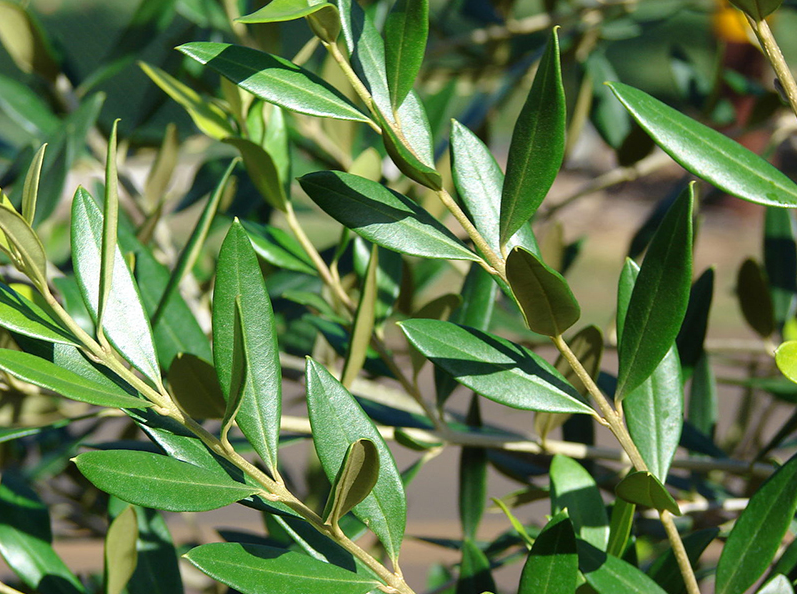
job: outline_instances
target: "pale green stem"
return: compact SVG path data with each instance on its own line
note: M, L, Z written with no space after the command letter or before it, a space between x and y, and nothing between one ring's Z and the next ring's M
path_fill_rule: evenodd
M797 115L797 83L772 33L766 20L757 21L748 16L748 21L780 82L793 112Z

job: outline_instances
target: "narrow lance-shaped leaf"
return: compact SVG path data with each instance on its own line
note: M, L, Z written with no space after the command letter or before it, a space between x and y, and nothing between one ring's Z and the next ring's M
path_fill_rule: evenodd
M73 459L81 473L99 489L130 503L167 511L205 511L219 508L245 498L260 491L259 487L237 482L225 474L215 472L162 455L140 451L119 450L89 451Z
M359 439L350 445L343 460L339 471L334 480L323 517L325 522L330 525L336 525L344 515L366 498L376 484L379 474L379 452L373 442L367 439Z
M251 24L289 21L304 17L315 34L323 41L334 43L340 32L341 26L337 7L329 2L308 0L274 0L262 8L248 15L236 19L237 22Z
M550 468L551 486L551 507L554 514L567 509L577 536L603 551L607 548L609 533L609 523L604 504L594 480L582 465L572 459L562 455L555 455Z
M104 337L103 320L112 285L114 262L117 245L118 213L119 205L117 168L116 164L117 154L117 128L119 120L117 118L113 123L106 156L105 185L103 208L103 219L100 270L100 283L96 322L98 335L102 341Z
M286 208L287 197L274 161L268 152L258 144L246 139L230 137L224 140L224 142L235 146L240 152L247 170L253 183L269 205L284 212Z
M515 247L509 255L506 262L506 273L512 291L520 306L528 326L533 332L549 336L559 336L580 318L580 308L566 280L557 272L545 264L538 256L522 247Z
M515 125L508 155L506 176L503 188L501 202L500 241L503 246L515 232L532 217L548 192L562 164L565 146L566 108L559 53L559 43L556 28L552 32L541 60L526 102Z
M617 496L631 503L651 507L660 511L667 511L677 516L681 515L680 509L674 499L655 476L649 472L631 472L616 486L615 491Z
M748 258L742 264L738 271L736 289L740 307L747 323L763 338L768 338L774 333L776 326L772 297L770 293L770 287L763 270L754 259Z
M138 527L136 510L133 506L129 506L112 521L106 536L104 550L105 590L106 594L121 594L134 572L137 564L137 551L136 544L138 537Z
M371 255L363 285L353 325L347 354L341 376L341 383L349 389L365 363L367 353L374 327L376 302L377 298L377 278L379 257L378 249L375 244L371 250Z
M615 398L619 401L648 378L673 345L686 312L691 284L692 260L692 236L693 184L679 198L665 217L651 242L632 293L618 349L619 364L618 385Z
M277 468L279 425L281 414L281 372L274 316L261 271L249 239L241 224L236 219L231 226L220 250L216 273L216 286L213 303L213 315L214 361L222 388L226 391L231 388L232 366L234 355L236 299L240 295L241 326L244 331L248 372L239 412L236 417L237 424L257 452L272 470Z
M639 124L667 154L687 170L730 194L751 202L772 206L797 207L797 186L784 174L760 157L724 135L704 125L697 122L641 91L618 82L606 83Z
M164 202L166 192L173 175L178 160L179 142L177 126L174 122L170 122L166 128L163 140L157 154L156 158L148 175L144 190L144 197L147 204L150 208L155 208Z
M386 151L400 171L409 178L433 190L439 190L443 187L442 177L428 160L423 158L418 152L414 142L411 130L405 130L406 126L396 131L385 117L379 117L378 122L382 130L382 138ZM411 101L412 97L408 96L406 101Z
M193 42L177 47L179 51L203 64L207 65L230 80L259 98L289 110L313 116L365 122L370 120L339 92L314 74L282 58L252 49L223 43Z
M611 555L622 558L627 546L634 521L634 514L636 509L636 505L618 497L613 506L610 521L610 532L606 553Z
M47 144L45 143L40 148L35 155L28 170L23 187L22 204L22 216L28 223L32 225L34 221L41 172L45 151Z
M213 543L197 547L186 553L185 558L203 572L220 582L244 594L259 594L263 592L263 584L267 583L270 592L279 593L302 592L317 594L365 594L377 589L381 584L369 575L359 574L313 558L305 554L263 545L231 543Z
M794 588L790 580L786 575L779 574L776 575L758 590L756 594L794 594Z
M774 473L754 494L736 522L725 544L717 566L716 594L742 594L757 581L772 561L791 522L797 509L797 456L794 456Z
M161 385L160 370L149 323L143 308L136 284L118 247L114 257L114 272L103 322L105 335L122 356L157 386ZM102 253L103 216L92 197L81 187L76 192L72 207L72 253L76 275L86 307L96 322L98 309Z
M576 590L578 574L578 560L576 539L572 523L569 519L567 511L561 511L550 520L535 541L524 566L521 576L518 594L570 594Z
M71 344L76 346L80 343L71 333L54 320L39 306L18 293L12 288L0 283L0 326L17 333L53 343Z
M626 594L666 594L666 592L649 577L636 567L617 557L605 553L586 541L580 540L577 542L578 548L579 568L589 585L600 594L612 594L622 592Z
M714 289L715 270L713 266L705 270L693 284L690 293L689 301L683 324L676 339L676 343L681 364L685 379L692 377L695 368L704 354L704 346Z
M385 45L385 59L387 78L391 101L394 111L400 106L412 88L422 64L427 40L429 25L428 15L429 11L428 0L398 0L389 13L384 25Z
M340 469L340 463L351 443L359 439L368 439L375 445L379 453L379 477L370 494L353 509L354 514L380 539L390 557L395 561L398 557L406 521L406 496L396 464L384 440L372 422L348 390L323 367L309 358L306 371L307 381L307 406L313 432L315 448L327 476L332 482Z
M26 274L33 284L39 288L46 287L46 274L47 260L43 246L38 236L27 221L9 205L4 204L0 206L0 230L4 235L10 250L8 254L17 269Z
M21 70L29 74L34 73L44 77L50 82L54 81L61 70L54 57L53 52L38 21L34 18L28 7L8 0L0 2L0 41L16 65Z
M795 233L794 212L782 208L768 207L765 212L764 233L764 265L769 284L775 317L779 327L794 315L795 307L797 300L797 280L794 271L797 266L797 247Z
M779 8L784 0L730 0L732 4L755 20L760 21L764 19Z
M478 257L427 212L406 197L375 182L346 173L326 171L305 175L299 179L300 185L316 204L331 216L366 239L381 246L410 255L432 258L471 260L477 261Z
M228 443L228 433L240 409L245 392L245 388L248 377L248 350L243 325L243 316L241 302L241 295L236 295L234 302L234 318L232 364L228 397L220 431L220 438L222 442Z
M459 463L459 510L460 520L465 538L475 539L477 531L484 509L487 491L487 452L485 448L462 446ZM478 396L473 393L466 421L467 425L477 430L482 426Z
M491 571L490 562L485 554L471 538L463 539L461 550L462 554L459 576L455 590L456 594L479 594L495 591L495 583Z

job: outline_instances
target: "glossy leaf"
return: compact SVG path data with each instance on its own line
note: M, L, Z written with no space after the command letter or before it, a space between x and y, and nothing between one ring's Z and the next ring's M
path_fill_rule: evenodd
M466 127L453 119L450 142L453 179L459 195L475 227L487 241L491 249L497 254L501 253L499 238L500 227L501 194L504 181L504 175L492 154L480 139ZM536 240L529 224L523 224L507 243L507 250L519 245L534 253L539 253Z
M21 380L55 392L71 399L100 406L124 408L145 408L152 405L145 400L131 396L121 388L110 389L47 360L24 352L7 349L0 349L0 369Z
M215 368L208 362L194 355L182 353L176 356L169 369L167 380L170 392L175 400L186 413L197 419L222 418L226 409L224 395L219 384Z
M757 594L794 594L794 588L788 577L782 574L778 574L773 579L768 582L757 591Z
M319 11L325 11L334 12L335 19L337 17L337 9L334 4L326 2L315 2L307 0L273 0L262 8L254 12L236 19L237 22L248 24L254 24L278 22L283 22L306 17Z
M475 539L478 528L485 506L487 491L487 450L479 447L462 447L459 462L459 496L458 500L460 521L465 538ZM468 426L478 430L482 424L478 396L473 394L465 421Z
M428 0L398 0L389 13L384 25L385 47L385 66L391 102L394 110L400 106L412 88L423 61L429 28L429 9Z
M554 514L567 509L577 536L602 551L607 547L609 535L609 523L604 504L594 480L583 466L576 461L563 455L555 455L552 461L550 470L551 484L551 507Z
M622 558L628 545L631 532L634 522L634 514L636 509L636 505L618 497L612 507L610 522L610 531L607 548L607 554Z
M235 221L230 228L220 250L216 271L216 286L213 303L214 362L225 397L229 399L234 356L235 300L240 295L242 323L247 350L246 356L247 378L237 419L238 426L261 457L272 469L277 467L278 438L281 413L281 372L274 316L261 271L249 238L240 223Z
M223 43L203 42L193 42L178 46L178 50L201 63L208 66L257 97L286 109L309 115L366 122L368 118L340 93L314 74L282 58L252 49Z
M427 159L423 159L416 151L410 140L410 131L404 131L400 136L384 118L380 116L379 121L382 131L382 138L386 151L400 171L409 178L433 190L440 190L442 186L442 177ZM407 101L411 100L408 95Z
M661 148L685 169L711 183L721 190L748 201L773 206L797 206L797 186L785 175L760 157L719 132L697 122L641 91L621 83L606 83L639 124Z
M518 594L570 594L575 592L578 575L578 560L576 540L573 526L565 510L551 518L535 541L524 566L521 576Z
M299 553L263 545L231 543L212 543L193 548L184 557L202 571L216 580L244 594L258 594L263 592L263 584L267 582L269 594L292 594L296 592L312 592L316 594L365 594L377 588L381 584L373 578L353 572Z
M772 297L770 293L770 288L764 271L755 260L749 258L744 261L739 269L737 277L737 293L741 309L747 323L763 338L767 338L773 334L776 328L776 324Z
M304 190L318 206L342 224L376 244L405 254L431 258L476 260L477 256L436 220L408 198L372 181L345 173L329 171L322 171L303 176L299 181Z
M99 489L130 503L167 511L205 511L222 507L245 498L262 489L237 482L225 475L165 456L141 451L117 450L106 450L89 452L78 455L74 460L81 473Z
M541 59L528 97L515 125L509 150L505 180L502 191L500 225L500 242L505 245L510 237L532 217L548 192L562 164L565 146L566 109L557 33L554 28Z
M350 445L332 485L327 506L323 515L325 523L332 525L338 524L341 518L353 508L365 499L377 483L379 472L379 452L373 442L367 439L359 439Z
M553 367L533 352L496 336L448 322L418 319L405 321L399 324L412 345L425 355L435 364L453 376L457 381L485 397L505 405L526 410L540 410L550 412L593 413L592 409L581 401L578 394Z
M45 143L35 154L27 173L23 187L22 198L22 216L28 223L32 225L34 221L41 173L46 145Z
M621 592L625 594L665 594L665 591L650 578L634 566L612 555L607 554L585 541L578 540L579 567L589 585L600 594L615 594Z
M716 577L716 594L741 594L757 581L769 565L776 553L797 509L797 457L792 457L789 461L779 468L754 494L736 522L726 542L719 560Z
M580 308L566 280L557 272L548 266L535 254L521 247L516 247L510 253L506 261L506 274L512 291L520 306L529 329L539 334L550 336L559 336L580 318Z
M138 559L136 544L138 539L138 525L136 509L132 506L128 506L125 510L118 515L110 524L105 540L104 554L105 560L104 566L105 570L105 594L121 594L135 571Z
M495 591L495 584L490 569L490 563L484 552L480 549L473 540L466 538L462 543L462 560L460 566L460 570L455 592L457 594L479 594Z
M793 212L782 208L768 207L765 212L764 231L764 265L770 289L775 316L779 326L783 325L788 319L794 315L797 298L797 280L794 271L797 266L797 246L795 242L795 226Z
M322 366L308 358L306 371L307 379L307 406L313 432L315 448L325 472L330 481L334 480L350 444L359 439L369 439L376 447L379 454L379 477L370 494L354 508L354 514L376 534L393 560L397 560L406 522L406 498L400 476L391 453L377 429L350 393Z
M653 508L661 511L665 510L677 516L681 515L680 509L673 498L658 479L651 472L630 472L615 488L616 495L628 502Z
M729 0L732 4L755 20L759 22L778 9L784 0Z
M141 68L150 79L175 101L185 109L199 129L208 136L220 140L234 135L234 131L222 110L213 103L205 100L195 91L182 83L161 69L143 62L138 62Z
M70 332L63 328L36 304L18 293L12 288L0 283L0 326L17 333L50 342L78 345L78 341Z
M11 248L11 259L15 266L22 272L26 274L35 285L42 287L46 286L47 271L47 261L45 251L39 238L25 219L8 205L0 205L0 229Z
M652 240L631 295L618 348L619 366L618 385L615 399L620 401L649 377L673 345L686 312L691 284L692 254L692 226L693 190L691 185L669 210Z
M290 235L281 229L268 225L261 225L247 221L240 221L249 236L255 251L259 257L277 267L307 274L317 274L312 262L303 250L300 244Z
M235 146L240 152L247 170L253 183L268 204L277 209L284 212L286 208L287 197L277 169L273 159L263 147L247 139L230 137L225 139L224 142Z
M375 312L378 293L377 278L379 257L378 248L374 245L371 250L371 256L361 290L360 297L354 319L348 349L341 376L341 383L349 390L353 382L362 369L366 359L375 325Z
M797 383L797 341L788 341L781 344L778 348L775 354L776 363L781 372L790 380Z
M123 357L157 386L161 383L159 366L149 322L142 305L138 289L118 246L115 250L114 272L103 323L106 337ZM83 188L77 188L72 207L72 242L73 262L77 279L87 307L96 322L100 285L100 269L102 242L103 216L93 199Z

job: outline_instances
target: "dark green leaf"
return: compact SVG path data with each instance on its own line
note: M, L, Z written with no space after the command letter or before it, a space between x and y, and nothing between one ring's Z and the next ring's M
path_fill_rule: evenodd
M486 240L491 249L497 254L501 253L499 237L500 224L501 194L505 176L490 151L476 135L456 120L452 120L451 137L451 148L452 174L457 191L467 210L476 228ZM507 249L511 250L515 246L519 245L534 253L540 252L530 225L524 223L507 243Z
M618 348L619 366L618 385L615 399L620 401L649 377L673 345L686 312L691 284L692 254L692 227L693 189L691 184L671 208L653 238L633 289L625 318Z
M159 366L149 322L142 305L138 289L118 246L115 250L114 272L103 323L106 337L123 357L157 386L161 383ZM83 188L77 188L72 207L72 243L73 261L77 279L87 307L96 322L100 285L100 269L103 221L102 214L92 198Z
M371 256L361 290L360 297L352 326L351 335L346 356L341 374L341 382L348 390L362 369L366 359L375 325L375 310L378 293L377 281L379 254L377 246L373 245L371 249Z
M21 208L23 217L28 223L32 225L34 221L40 180L40 178L46 144L44 144L35 154L27 173L23 188Z
M617 496L630 503L654 508L660 511L666 510L677 516L681 515L680 509L673 498L658 479L651 472L631 472L616 486L615 491Z
M270 206L284 212L286 208L287 197L275 164L270 154L261 146L247 139L230 137L223 141L234 146L239 150L244 162L245 166L254 185Z
M60 124L59 120L38 94L31 88L5 75L0 75L0 109L18 125L30 134L41 140L56 134Z
M664 590L651 579L634 566L612 555L608 555L585 541L578 540L579 568L584 575L588 584L600 594L617 594L621 592L625 594L665 594Z
M676 340L680 360L685 377L691 377L695 367L704 354L703 344L705 339L713 296L715 271L714 267L710 267L695 281L690 292L689 302L683 323Z
M387 319L393 311L400 292L404 267L403 257L400 253L378 247L378 269L376 274L377 300L375 306L375 315L374 325L381 331ZM359 237L355 237L353 258L355 271L363 279L366 275L367 269L371 256L371 248L366 241Z
M737 295L742 312L748 324L763 338L768 338L774 333L776 326L773 303L769 285L764 272L760 265L753 258L749 258L744 261L739 269L737 277Z
M365 594L377 588L381 584L376 580L312 558L303 554L262 545L230 543L211 543L194 548L185 555L188 560L206 574L244 594L261 594L267 582L269 594L293 594L299 592L318 594Z
M793 271L797 268L797 245L795 245L795 228L793 215L792 211L781 208L768 207L765 212L764 237L764 265L769 283L776 320L781 327L794 313L795 303L797 297L797 279Z
M266 101L292 111L322 117L367 122L368 118L340 93L314 74L282 58L248 48L223 43L193 42L177 47L178 50L201 63L209 66L245 90Z
M308 358L307 365L307 406L312 427L316 451L328 478L332 481L336 476L349 445L359 439L367 439L373 442L379 453L379 477L372 491L353 511L381 541L392 559L397 560L406 522L406 498L400 476L390 451L375 426L349 392L322 366Z
M466 538L462 543L462 560L460 565L459 578L455 589L456 594L479 594L495 591L495 584L490 569L490 562L482 550L470 539Z
M182 353L176 356L169 369L167 380L170 392L175 400L186 413L197 419L222 418L226 409L224 395L219 384L215 368L208 362L194 355Z
M713 438L718 417L718 407L716 383L708 354L704 353L696 365L692 380L687 417L688 421L705 436Z
M344 515L367 497L376 484L379 476L379 452L373 442L367 439L359 439L351 444L346 452L344 459L332 485L326 509L323 515L325 523L332 525L336 525Z
M631 531L634 521L634 515L636 508L635 504L626 501L622 499L618 498L612 507L610 523L610 531L607 549L607 554L622 558L627 548Z
M725 544L717 567L716 594L742 594L762 575L774 557L788 528L797 508L797 455L780 468L754 493L747 506L736 522Z
M281 373L275 323L271 305L257 259L248 236L239 222L234 221L220 249L213 305L214 360L220 384L228 399L231 382L234 342L235 299L240 295L242 322L247 348L247 378L240 410L236 419L239 427L261 457L272 469L276 469L281 408Z
M324 211L344 225L375 244L406 254L431 258L474 260L478 257L428 213L404 196L370 180L341 172L324 171L304 175L299 181L303 189Z
M400 106L412 88L423 61L429 28L429 9L428 0L398 0L389 13L384 25L385 45L385 67L392 106L394 110Z
M567 509L577 537L593 545L602 551L607 547L609 535L609 522L603 501L594 480L583 466L576 461L563 455L555 455L550 466L551 488L551 503L552 513L555 514Z
M142 451L106 450L80 454L74 460L81 473L98 488L123 500L136 505L169 511L205 511L222 507L245 498L262 489L237 482L225 475L165 456Z
M6 285L0 283L0 325L5 328L14 332L50 342L78 345L77 339L70 334L67 330L63 328L35 303L27 299Z
M755 20L760 21L778 9L784 0L730 0L733 5L747 14Z
M713 184L718 188L737 197L756 203L774 206L797 206L797 186L785 175L761 158L724 135L695 121L643 92L620 83L607 84L640 125L666 153L687 170Z
M421 184L434 190L442 189L442 177L431 164L418 153L411 139L411 129L397 133L385 118L379 117L379 123L382 129L382 138L387 152L399 170L409 178ZM409 95L405 101L414 100Z
M435 364L453 376L459 382L485 397L511 407L527 410L594 414L592 409L580 400L580 396L553 367L533 352L496 336L448 322L421 319L402 322L400 326L411 343Z
M679 569L678 564L671 548L654 561L646 573L669 594L685 594L687 589ZM717 536L720 531L716 528L708 528L686 535L683 539L683 544L691 565L695 567L701 554Z
M578 560L576 540L573 526L566 511L562 511L551 519L537 538L530 552L521 576L518 594L570 594L575 592L578 575Z
M0 369L19 379L50 390L71 399L100 406L124 408L144 408L152 405L145 400L131 396L121 388L111 389L39 357L23 352L0 348Z
M247 221L240 221L247 232L257 255L274 266L307 274L316 274L315 267L298 242L290 235L281 229L268 225L261 225Z
M136 509L132 506L129 506L111 522L106 536L104 549L105 589L106 594L121 594L134 572L137 565L137 555L138 525Z
M464 538L475 539L478 527L484 510L487 492L487 452L484 448L474 447L462 447L459 463L459 512ZM467 425L478 429L482 425L478 397L475 393L472 397L466 420Z
M553 29L540 63L528 97L515 125L508 155L506 176L501 197L500 242L504 244L531 218L548 192L562 164L565 146L566 108L559 53L559 45L556 29Z
M545 264L538 256L522 247L516 247L510 253L506 261L506 272L508 281L524 315L527 325L535 333L550 336L559 336L579 319L581 313L580 308L566 280L557 272Z

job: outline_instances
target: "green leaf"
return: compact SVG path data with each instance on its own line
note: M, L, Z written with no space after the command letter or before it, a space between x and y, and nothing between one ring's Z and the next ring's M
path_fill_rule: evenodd
M227 400L224 414L222 419L220 431L220 441L229 444L228 433L241 407L248 377L248 363L249 353L242 321L243 317L241 306L241 295L236 295L234 302L233 340L230 382L227 391Z
M43 99L30 87L8 76L0 75L0 109L19 126L38 140L42 140L56 134L60 125L60 121Z
M565 146L566 108L556 28L554 28L540 62L528 97L515 125L509 150L505 180L501 198L500 241L503 246L534 214L548 192L562 164Z
M657 558L647 571L647 574L669 594L686 594L686 586L679 569L672 547ZM709 528L687 534L683 539L683 544L691 565L695 567L702 553L720 532L718 528Z
M773 303L769 285L763 269L754 259L749 258L744 261L739 269L737 277L737 295L742 312L747 323L763 338L768 338L775 332L776 326Z
M692 380L687 417L688 421L697 429L709 438L713 438L718 417L718 407L716 382L708 355L704 353L695 368Z
M327 171L322 171L303 176L299 180L301 186L314 202L331 216L366 239L383 247L411 255L430 258L471 260L478 260L477 256L434 218L406 197L375 182L346 173Z
M186 110L200 131L214 139L221 140L234 135L235 133L223 111L213 103L205 100L195 91L159 68L143 62L138 62L141 68L149 78L174 100Z
M469 538L465 538L462 544L462 559L455 594L481 594L495 591L496 587L490 569L490 563L484 552Z
M138 525L136 509L132 506L128 507L111 522L105 540L104 550L105 586L105 594L121 594L135 571L138 559L136 544L138 539Z
M23 217L28 223L32 225L34 221L41 173L45 150L47 145L43 144L35 155L28 170L23 187L21 208Z
M237 416L237 424L257 452L270 468L276 469L281 408L281 372L274 316L261 271L249 238L237 219L230 228L220 250L216 271L216 286L213 303L214 362L225 397L229 399L234 356L235 298L240 295L242 323L247 348L247 380L240 411Z
M433 190L440 190L442 186L442 177L428 160L419 155L410 139L412 138L410 130L397 133L384 117L379 117L378 122L382 130L382 138L386 151L400 171L409 178ZM413 96L408 96L406 101L411 101Z
M267 583L269 594L292 594L296 592L311 592L315 594L365 594L377 588L381 584L374 579L312 558L303 554L262 545L231 543L211 543L194 548L183 556L206 574L244 594L259 594L263 592L263 584Z
M724 135L691 119L645 93L621 83L606 83L639 124L667 154L687 170L727 193L752 202L773 206L797 206L797 186L789 178L763 159Z
M607 554L622 558L627 548L631 531L634 521L634 515L636 508L635 504L626 501L621 498L616 499L612 508L610 523L610 533L606 552Z
M557 272L545 264L539 256L521 247L515 247L510 253L506 261L506 274L512 291L520 306L528 327L534 332L548 336L559 336L580 318L580 308L566 280Z
M248 48L223 43L193 42L178 46L178 50L201 63L207 65L239 86L265 101L295 112L321 117L367 122L368 118L339 92L314 74L282 58Z
M157 386L161 385L160 370L148 318L144 311L136 285L118 246L115 250L114 273L103 324L106 337L123 357ZM96 322L100 285L100 269L102 242L103 216L91 196L81 187L76 191L72 207L72 241L73 262L77 279L87 307Z
M706 335L711 305L713 299L715 271L713 266L706 269L693 284L690 293L689 302L683 323L676 340L681 365L685 378L691 377L697 364L704 354L704 343Z
M607 547L609 535L609 522L604 503L594 479L577 461L557 453L552 460L550 469L551 487L551 503L552 513L556 514L567 509L577 536L602 551Z
M376 248L378 252L378 268L376 274L376 286L377 290L374 317L374 327L381 333L388 318L392 313L401 290L404 267L404 261L401 254L384 248ZM367 274L367 269L371 259L372 246L366 241L359 237L354 237L353 254L355 272L363 279Z
M274 161L268 152L262 147L247 139L231 137L224 139L225 143L235 146L239 151L244 161L245 166L253 183L269 205L278 210L285 212L287 199L283 185L281 181Z
M748 504L736 522L725 544L717 566L716 583L716 594L741 594L756 582L772 561L791 522L797 509L797 456L794 456L763 483L750 499Z
M10 287L0 283L0 326L17 333L50 342L78 345L78 341L70 332L63 328L46 312L32 301L28 300Z
M47 261L45 251L39 238L28 222L9 205L2 204L0 208L0 230L10 245L12 262L22 272L38 287L46 287L46 277Z
M669 210L651 242L630 299L618 348L619 367L618 384L615 399L620 401L649 377L673 345L686 312L691 284L692 256L692 228L693 188L691 184Z
M24 6L12 1L5 0L0 3L0 41L18 68L28 74L35 73L53 82L61 70L53 56L53 51L40 25Z
M783 375L793 382L797 383L797 341L788 341L781 344L775 352L775 357L776 363Z
M479 447L462 447L459 462L459 514L464 538L475 539L476 535L484 510L487 492L487 449ZM473 393L465 423L477 431L482 425L478 396Z
M683 425L684 407L684 396L682 376L678 354L675 346L672 346L650 376L627 396L623 402L623 409L630 434L649 470L662 482L666 481L670 465L679 444ZM627 260L621 276L618 291L618 328L625 328L625 317L633 289L640 271L632 260Z
M429 29L429 9L428 0L398 0L388 15L384 26L386 71L391 103L394 110L400 106L412 88L423 61Z
M522 523L511 511L506 503L500 499L492 498L492 500L496 505L504 514L507 518L515 531L522 540L527 549L531 550L534 540L528 533L525 526ZM540 498L547 498L549 492L545 491Z
M578 574L578 560L576 540L573 526L565 510L551 518L535 541L524 566L520 581L518 594L572 594L576 589Z
M313 433L315 448L325 472L330 481L334 480L350 444L359 439L369 439L376 447L379 454L379 477L370 494L353 509L354 513L381 541L390 557L395 561L398 557L406 521L406 497L399 473L390 451L373 423L353 397L323 366L308 358L306 371L308 411Z
M197 356L186 353L181 353L176 356L169 369L167 380L170 392L175 400L186 413L197 419L222 418L226 409L224 395L219 384L215 368L209 363Z
M303 17L307 18L308 23L313 31L320 39L329 43L334 43L340 32L340 19L337 8L334 4L322 1L316 3L311 0L272 0L269 4L253 13L236 19L237 22L252 24L290 21Z
M326 524L337 525L341 518L367 497L377 483L379 472L379 452L374 443L367 439L359 439L351 444L347 450L339 471L334 480L323 516Z
M666 594L664 590L650 578L634 566L612 555L607 554L585 541L578 540L579 568L583 574L588 584L600 594L616 594L621 592L625 594Z
M79 580L64 563L51 546L52 538L48 508L22 480L11 472L5 471L0 486L0 553L6 562L7 566L15 572L21 581L33 591L42 594L81 594L85 591Z
M630 472L615 488L616 495L630 503L651 507L660 511L667 511L677 516L681 515L678 505L656 476L649 472Z
M732 4L755 20L759 22L778 9L784 0L730 0Z
M71 399L100 406L123 408L145 408L152 405L147 401L130 395L121 388L112 389L84 377L42 358L24 352L7 349L0 349L0 369L23 381L45 388Z
M356 310L347 353L341 375L341 383L349 390L355 379L362 369L367 356L368 349L370 345L375 323L375 309L378 292L377 279L379 256L377 245L372 245L371 256L361 290L359 302Z
M797 246L795 242L795 232L794 217L792 211L781 208L769 207L765 210L764 235L764 264L772 298L775 318L780 326L793 316L797 299L797 280L794 271L797 266Z
M475 227L485 239L492 250L497 254L501 253L499 237L500 227L501 194L504 181L504 175L492 154L482 141L466 127L457 121L452 119L450 146L453 179L458 193ZM524 223L508 241L506 248L510 250L519 245L534 253L540 252L530 225Z
M453 376L457 381L485 397L505 405L526 410L594 414L593 410L581 401L578 394L553 367L532 351L496 336L448 322L418 319L405 321L399 324L411 344L438 366Z
M257 487L237 482L225 474L211 471L170 457L143 451L107 450L89 452L78 455L74 460L81 473L99 489L130 503L167 511L206 511L229 505L262 490Z
M102 344L104 330L103 321L112 286L114 263L118 239L119 202L118 189L118 179L116 162L117 154L117 119L113 123L107 147L103 206L101 250L98 299L96 316L97 332Z
M153 208L164 202L179 156L179 141L177 126L174 122L170 122L167 126L160 146L154 162L148 174L144 189L144 199L146 204Z
M300 244L290 235L281 229L268 225L261 225L248 221L240 221L249 236L256 254L264 260L277 267L302 273L316 275L316 270L312 262L306 254Z

